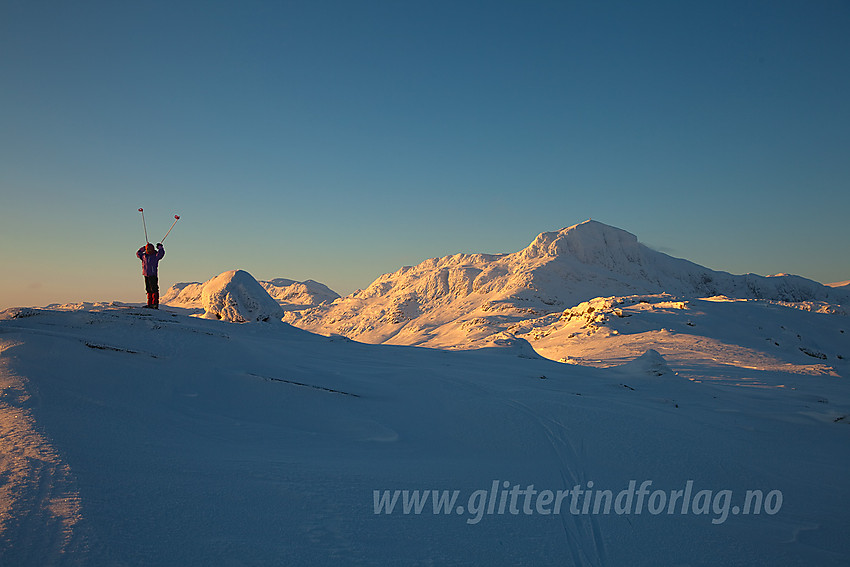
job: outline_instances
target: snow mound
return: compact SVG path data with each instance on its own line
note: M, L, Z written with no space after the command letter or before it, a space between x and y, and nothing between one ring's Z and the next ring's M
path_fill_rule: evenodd
M617 370L623 371L632 374L645 374L653 376L661 376L674 373L670 368L665 359L659 352L654 349L648 349L639 357L625 364L616 367Z
M246 322L280 320L283 315L283 309L251 274L242 270L232 270L223 273L205 283L201 292L201 301L205 312L202 317L209 319L216 319L239 323Z
M510 333L506 332L501 332L493 339L488 346L503 349L507 352L511 353L521 358L534 359L543 359L543 357L537 353L531 344L525 339L517 337Z

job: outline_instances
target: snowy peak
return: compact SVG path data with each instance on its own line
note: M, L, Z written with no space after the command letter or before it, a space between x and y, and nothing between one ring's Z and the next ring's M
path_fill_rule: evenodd
M553 232L543 232L525 249L515 254L530 265L551 264L544 270L559 272L561 278L571 274L571 279L601 279L618 282L618 292L642 286L645 293L651 290L662 291L669 280L685 280L690 289L692 282L713 279L713 271L683 259L674 258L643 245L633 233L592 220Z
M533 266L535 288L543 289L554 280L579 280L592 281L599 289L598 295L625 295L639 293L668 293L695 297L721 295L739 298L766 299L785 301L828 301L845 304L850 298L849 287L829 287L799 276L784 274L761 276L755 274L735 275L710 269L687 260L673 257L650 248L640 243L636 236L624 230L590 220L555 232L543 232L525 249L516 254ZM582 301L591 297L581 297Z
M272 280L259 282L272 298L276 300L285 311L303 309L331 302L341 296L326 286L313 280L307 280L300 282L284 278L276 278Z
M530 259L536 258L569 256L585 264L596 264L611 268L619 261L639 261L644 247L639 244L636 236L624 230L591 220L553 232L543 232L525 249L518 254Z

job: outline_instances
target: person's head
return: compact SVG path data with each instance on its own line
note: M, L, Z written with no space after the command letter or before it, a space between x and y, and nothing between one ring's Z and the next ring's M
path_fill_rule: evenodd
M145 252L150 255L154 254L155 253L155 249L153 245L154 244L148 243L147 242Z

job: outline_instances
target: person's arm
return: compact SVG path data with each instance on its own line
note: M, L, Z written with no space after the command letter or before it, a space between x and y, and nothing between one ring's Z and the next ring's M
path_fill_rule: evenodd
M142 246L137 252L137 257L141 260L143 260L143 256L146 246Z
M165 251L164 247L162 243L158 243L157 246L158 251L157 252L157 259L160 260L164 257L165 253Z

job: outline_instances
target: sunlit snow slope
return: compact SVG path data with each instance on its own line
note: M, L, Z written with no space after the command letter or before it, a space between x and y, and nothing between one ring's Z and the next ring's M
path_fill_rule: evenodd
M850 465L850 391L845 377L787 372L778 366L758 373L758 388L748 376L701 382L674 373L658 348L615 368L595 368L558 363L536 356L518 340L511 347L458 352L356 343L340 337L319 337L276 321L237 324L184 316L172 307L156 311L104 303L67 310L13 309L0 313L0 559L2 565L637 565L843 565L850 555L847 469ZM651 496L625 513L571 511L568 500L556 515L551 501L511 505L510 490L627 490L630 480L667 493L693 486L684 515L679 507L650 510ZM401 500L393 513L376 513L375 490L460 491L448 513L435 513L431 502L405 515ZM773 513L739 514L746 490L783 495ZM490 512L471 498L476 493L494 503ZM627 320L642 321L638 302ZM727 315L696 303L710 317ZM781 344L796 339L770 333ZM505 496L489 497L493 486ZM730 490L728 502L716 497Z

